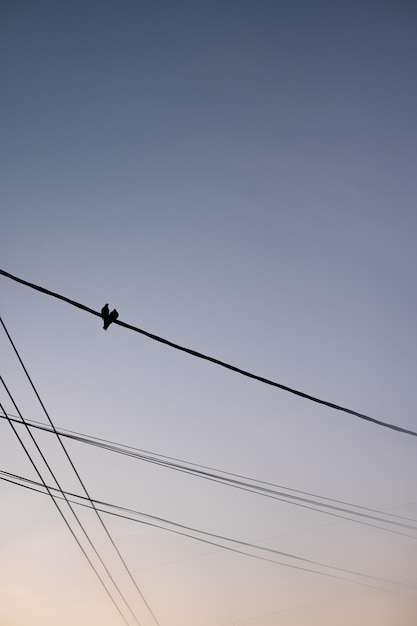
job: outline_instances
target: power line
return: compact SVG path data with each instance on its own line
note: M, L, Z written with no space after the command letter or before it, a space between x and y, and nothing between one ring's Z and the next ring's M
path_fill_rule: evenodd
M324 500L346 506L352 507L373 513L385 515L402 520L417 524L417 520L396 514L390 513L364 506L337 499L324 496L317 494L296 489L270 482L250 477L240 474L214 468L210 466L200 464L150 451L105 439L66 429L60 429L61 434L92 445L99 444L110 444L106 449L123 454L132 455L136 457L135 453L139 453L138 458L142 459L142 454L149 455L165 460L182 463L190 467L194 467L216 472L237 478L272 487L283 489L307 496L317 497ZM35 426L35 424L41 425L41 422L37 422L33 420L26 420Z
M41 481L40 485L44 486L65 523L104 589L121 617L127 626L129 626L129 624L109 589L88 555L57 502L52 492L52 488L48 487L31 455L17 431L13 423L9 420L10 425ZM58 487L58 491L62 494L62 498L67 504L84 534L90 545L93 549L116 588L118 589L116 584L111 577L106 567L83 525L74 510L71 503L64 492L61 487L32 434L28 428L27 429L41 457ZM0 379L7 392L9 392L2 378ZM0 402L0 409L4 412L3 406ZM15 404L16 411L18 409Z
M111 323L119 325L168 346L196 357L210 362L249 378L280 389L308 400L351 415L374 424L405 434L417 437L417 432L391 423L385 422L348 408L329 401L324 400L274 381L242 369L215 358L189 348L182 346L171 341L117 319ZM0 274L8 278L52 297L59 299L87 312L96 316L101 317L101 313L82 304L57 293L24 280L0 269Z
M91 501L92 507L95 510L94 504L90 497L89 493L66 448L61 437L57 431L47 410L34 384L10 335L1 317L0 322L8 339L31 386L48 420L51 427L59 442L61 447L87 498ZM99 512L96 512L97 517L112 546L133 584L156 624L160 625L148 602L144 596L120 551ZM140 622L121 591L112 577L106 567L105 568L108 574L132 615L139 626ZM23 417L19 414L24 422ZM12 400L16 408L14 401Z
M290 559L358 577L376 581L386 584L401 586L407 585L385 579L380 577L322 563L317 561L281 551L217 534L204 531L176 522L117 505L98 500L94 500L97 507L101 512L180 535L230 551L261 560L273 563L294 569L355 583L375 590L375 587L361 581L347 579L339 575L289 563L274 560L251 553L246 552L239 548L234 548L227 545L215 543L213 539L225 541L229 543L273 554ZM14 474L0 470L0 479L37 492L45 495L45 491L35 488L44 486L36 481ZM91 503L88 498L66 491L67 496L74 497L84 502L72 501L75 505L91 508ZM153 521L146 521L130 516L137 515ZM189 534L191 532L204 536L202 537ZM131 515L127 515L115 511L127 512ZM105 507L116 511L107 510L99 507ZM174 528L160 525L165 524Z
M205 479L262 496L275 499L283 502L336 517L348 521L361 524L417 540L417 536L411 535L349 517L335 513L335 511L411 530L417 531L417 520L408 517L402 516L336 499L287 487L214 468L200 465L135 448L96 438L71 431L57 430L61 435L75 441L140 460L194 476L201 479ZM29 426L50 433L54 432L49 427L28 421ZM276 489L284 489L293 493L286 493ZM13 420L12 415L7 418Z

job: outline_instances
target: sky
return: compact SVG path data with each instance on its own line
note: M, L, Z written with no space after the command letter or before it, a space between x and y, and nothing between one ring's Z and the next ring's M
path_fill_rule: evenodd
M412 430L417 430L415 406L417 213L417 9L414 1L264 0L117 2L87 0L70 2L4 0L0 6L1 144L1 269L98 310L107 302L122 321L306 393ZM48 496L0 480L0 623L4 626L115 626L119 624L150 626L414 626L416 622L417 552L416 438L387 429L241 376L113 324L105 333L100 318L0 276L1 316L55 426L195 464L409 518L414 529L363 525L67 439L68 452L92 497L203 531L283 552L343 570L332 570L247 547L270 562L107 514L102 516L157 621L133 586L93 512L74 507L136 615L136 622L103 574L126 620L122 620ZM1 375L25 420L47 421L6 336L0 328ZM6 419L0 419L0 470L39 480ZM32 431L64 490L82 492L54 435ZM16 426L50 485L52 481L22 426ZM76 535L101 571L69 511L63 507ZM0 401L9 415L18 414L3 386ZM367 574L369 579L346 574L345 569ZM315 572L300 571L285 565L307 566ZM341 577L321 576L318 569Z

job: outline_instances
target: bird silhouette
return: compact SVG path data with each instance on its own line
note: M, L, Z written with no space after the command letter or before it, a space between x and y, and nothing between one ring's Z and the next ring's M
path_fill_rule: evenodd
M109 308L107 303L101 310L101 315L103 318L103 329L106 330L112 322L113 322L117 319L119 315L116 309L113 309L113 311L109 312Z
M101 316L103 319L103 330L107 330L110 325L112 321L110 318L110 314L109 305L107 302L101 310Z
M110 323L116 320L118 320L117 319L119 315L116 309L113 309L109 315L109 317Z

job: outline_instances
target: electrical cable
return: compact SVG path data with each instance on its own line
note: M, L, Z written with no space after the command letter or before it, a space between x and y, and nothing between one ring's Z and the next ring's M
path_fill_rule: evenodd
M66 436L76 436L73 438L88 444L95 445L95 442L109 444L109 447L103 446L111 451L118 452L122 454L131 454L126 451L133 451L133 456L136 457L136 453L141 453L162 459L185 464L188 467L194 467L219 473L260 484L281 489L285 489L292 492L317 498L345 506L353 507L365 511L388 516L413 523L417 525L417 520L412 518L379 510L364 506L310 492L300 490L258 479L253 478L240 474L218 469L208 466L170 456L164 455L124 444L82 433L65 429L60 429L60 433ZM31 420L26 420L35 425L35 424L42 425L42 423ZM140 454L137 457L142 458Z
M220 540L252 549L259 550L335 571L391 585L403 586L407 585L375 576L326 564L310 559L247 542L217 534L204 531L159 517L117 505L95 500L97 507L101 512L133 521L187 537L234 552L294 569L305 571L358 584L375 590L375 586L359 581L353 580L334 574L270 559L221 544L214 543L212 539ZM39 482L0 470L0 479L29 489L41 493L46 494L32 485L43 487ZM67 492L67 496L78 498L85 502L71 501L77 505L92 508L88 498ZM133 515L137 515L153 521L146 521L99 507L103 506L118 511L124 511ZM189 534L190 531L211 538L207 539ZM160 524L166 524L175 528L164 527Z
M186 347L180 345L144 330L116 319L112 323L122 326L128 329L141 334L151 339L193 356L210 362L235 372L239 374L277 388L305 399L354 416L379 426L412 436L417 437L417 432L391 423L382 421L367 415L329 401L324 400L274 381L260 376L227 363L218 359ZM82 304L45 288L26 281L0 269L0 274L8 278L52 297L59 299L68 303L95 316L101 317L101 313Z
M64 444L61 437L57 431L47 410L36 388L8 331L2 318L0 316L0 322L26 376L46 416L51 427L59 442L62 449L84 492L88 499L90 499L89 493ZM123 566L133 584L152 617L157 626L160 626L158 621L148 602L144 596L137 583L126 562L116 544L98 510L96 514L104 531ZM128 603L115 582L108 572L108 574L138 625L141 625L135 613ZM91 501L93 509L95 504Z
M60 434L73 440L164 467L170 469L238 489L332 516L355 523L361 524L417 540L417 536L411 535L374 524L370 524L359 519L344 516L333 512L338 511L362 518L380 522L415 531L417 532L417 520L354 504L299 490L292 489L288 487L214 469L210 467L197 465L178 459L173 459L177 462L166 461L166 457L128 446L124 447L113 442L104 443L102 440L77 433L73 434L57 429ZM28 422L30 426L50 433L54 432L49 427ZM310 496L323 499L328 502L322 502L304 496ZM231 476L236 476L243 480L220 475L218 471ZM284 489L294 492L289 494L273 488ZM196 468L204 467L207 472ZM292 493L304 494L302 496L296 495ZM139 450L135 454L132 450ZM329 501L337 504L328 504ZM7 418L13 419L12 415Z
M121 617L127 626L130 625L117 603L98 571L91 560L57 502L52 492L52 488L48 487L31 455L17 431L13 423L9 421L11 427L41 481L39 484L44 486L61 516L98 579ZM80 520L79 519L65 493L60 486L55 476L32 434L29 429L32 440L45 464L58 487L57 491L62 492L62 498L67 504L84 534L106 571L108 573L107 569L104 564ZM7 392L8 390L2 377L1 381ZM0 409L4 412L3 406L0 402ZM117 587L110 575L109 576L113 583Z

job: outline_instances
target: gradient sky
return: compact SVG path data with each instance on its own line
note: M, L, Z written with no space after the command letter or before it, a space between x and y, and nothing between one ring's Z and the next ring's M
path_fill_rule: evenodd
M204 2L2 1L0 10L1 120L1 268L99 310L105 302L118 309L121 320L295 388L417 431L415 406L417 213L417 8L413 1L229 0ZM317 405L175 351L116 325L104 333L99 319L0 276L1 314L56 426L87 433L163 454L417 519L417 440ZM413 603L398 596L256 560L131 522L105 518L161 626L415 626ZM205 530L401 583L396 590L412 597L417 587L417 541L247 493L72 442L67 446L92 496ZM4 626L112 626L123 624L48 498L0 481L0 624ZM0 333L1 372L25 418L46 421L5 337ZM155 624L134 593L92 514L82 516L144 626ZM1 419L1 470L37 478L6 421ZM67 489L78 489L53 439L45 433L39 440ZM2 388L0 398L10 413L16 413Z

